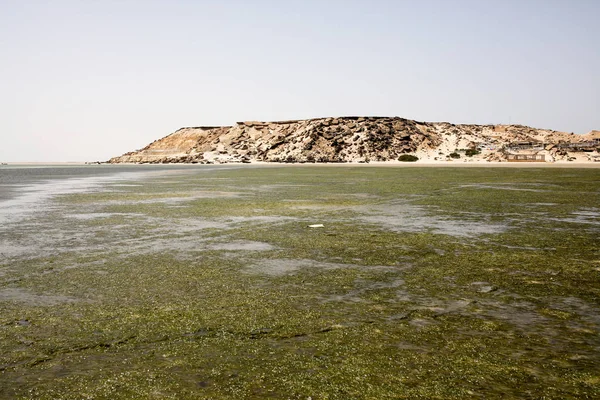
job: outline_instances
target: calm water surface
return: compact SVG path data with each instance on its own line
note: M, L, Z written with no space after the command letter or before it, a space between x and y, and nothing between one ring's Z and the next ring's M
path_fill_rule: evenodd
M94 165L90 166L74 165L9 165L0 167L0 223L5 223L17 221L26 214L37 210L41 211L50 199L57 195L101 190L104 185L110 184L121 181L144 179L148 177L176 173L195 172L201 170L206 172L217 169L235 168L237 166L143 165Z

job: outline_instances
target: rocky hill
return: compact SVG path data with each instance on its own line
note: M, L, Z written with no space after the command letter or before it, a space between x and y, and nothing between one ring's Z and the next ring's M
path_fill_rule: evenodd
M270 122L238 122L235 126L215 127L195 127L183 128L138 150L111 159L109 163L217 163L240 162L350 162L395 161L403 155L411 155L423 162L452 160L485 161L501 161L511 159L510 154L536 154L546 161L592 161L597 156L600 145L600 132L595 131L582 135L516 125L459 125L443 122L421 122L395 117L342 117Z

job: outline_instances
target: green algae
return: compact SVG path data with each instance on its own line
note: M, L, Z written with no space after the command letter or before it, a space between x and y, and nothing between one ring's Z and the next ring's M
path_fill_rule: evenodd
M599 226L600 183L598 170L470 168L328 168L310 167L254 168L171 175L177 179L151 179L134 182L142 186L105 187L103 192L61 196L53 213L29 221L69 237L84 232L76 247L62 246L51 238L43 239L54 252L14 257L7 261L0 277L0 396L4 398L78 399L85 398L310 398L319 399L378 398L594 398L599 396L600 273ZM364 218L387 208L399 211L392 224L379 224ZM222 243L268 243L257 250L233 251ZM503 227L488 234L470 230L478 224ZM464 231L436 229L442 224L462 224ZM34 238L34 233L15 227L15 237ZM74 220L68 215L96 213L101 217ZM2 299L2 292L21 294ZM176 197L177 203L161 201Z

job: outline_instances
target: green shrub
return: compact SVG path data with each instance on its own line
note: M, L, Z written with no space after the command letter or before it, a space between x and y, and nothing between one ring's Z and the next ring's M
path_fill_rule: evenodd
M418 157L414 155L410 154L402 154L398 159L398 161L407 162L414 162L418 160Z
M480 154L480 151L476 149L468 149L465 151L465 155L469 157Z
M449 157L454 159L458 159L460 158L460 154L456 152L454 152L449 154Z

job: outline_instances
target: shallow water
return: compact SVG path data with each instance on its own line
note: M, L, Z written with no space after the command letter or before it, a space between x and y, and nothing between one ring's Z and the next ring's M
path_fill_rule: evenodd
M27 214L34 212L44 212L49 205L51 199L59 195L107 190L107 186L120 187L132 187L131 184L122 183L152 177L184 173L192 169L184 167L176 169L172 167L134 166L64 166L60 167L39 165L41 166L13 166L0 168L0 223L17 222Z
M388 229L395 232L428 232L453 236L471 237L488 234L504 233L508 228L508 224L491 223L486 220L487 215L480 215L478 219L472 218L472 220L451 218L450 216L438 215L421 206L416 206L409 203L399 204L393 202L368 207L361 211L363 215L359 217L360 220L369 223Z
M598 398L600 331L600 254L597 243L600 184L597 171L492 169L311 167L225 168L202 166L80 167L16 170L0 176L0 398L283 398L473 398Z

